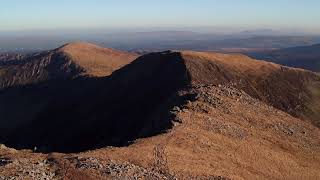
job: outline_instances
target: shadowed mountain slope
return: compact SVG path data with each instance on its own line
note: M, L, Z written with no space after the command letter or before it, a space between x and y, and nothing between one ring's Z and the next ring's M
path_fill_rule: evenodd
M58 179L130 179L135 176L144 179L244 179L319 179L320 135L319 129L308 123L295 118L258 100L251 97L247 94L229 86L197 85L180 90L171 96L148 118L148 122L158 127L159 123L171 121L173 126L168 132L151 137L138 140L127 147L106 147L82 153L61 154L57 153L42 154L24 150L18 151L6 148L0 147L0 154L4 165L0 166L0 174L4 177L31 177L44 177L43 172ZM111 127L123 135L133 128L122 123L117 126L110 124L95 128L95 136L72 134L79 131L85 132L85 129L93 128L93 122L81 125L82 121L73 120L74 124L70 126L68 133L62 135L60 130L50 124L49 134L53 133L57 136L68 138L72 135L76 144L66 140L63 148L72 145L79 145L80 141L84 143L89 143L101 132L117 135L117 132L111 133ZM135 125L140 125L142 116L138 119L128 115L128 121ZM37 135L47 136L43 139L50 139L47 134L41 131ZM19 169L24 169L27 174L19 174ZM119 116L123 117L126 110L122 109ZM119 136L113 136L115 142ZM138 101L134 106L141 106ZM50 131L53 127L57 131ZM36 173L39 168L41 173ZM60 125L66 125L62 121ZM145 95L146 99L151 97ZM71 121L73 119L63 119ZM78 131L73 131L76 127ZM25 140L29 140L27 135ZM61 137L61 142L65 139ZM36 172L32 174L27 172Z
M95 146L114 145L121 146L134 139L159 133L172 126L172 119L168 118L169 109L175 105L181 103L181 100L168 102L171 97L180 90L195 85L229 85L229 84L274 107L311 122L319 126L319 110L317 105L319 96L319 76L314 73L300 69L289 68L271 63L255 60L243 55L230 55L214 53L190 52L169 52L153 53L142 56L130 64L113 73L109 78L82 78L71 81L53 81L28 87L19 88L8 92L9 96L5 92L0 98L4 98L4 102L8 101L8 97L16 97L16 99L11 101L11 108L16 110L15 105L23 105L22 109L25 113L22 118L15 125L19 124L18 128L7 138L12 145L23 145L27 147L40 146L60 151L76 151L91 148ZM11 122L16 122L10 113L7 105L3 107ZM159 112L163 112L157 119L149 119ZM23 102L16 93L24 94ZM29 102L32 106L24 108ZM51 144L41 144L47 142Z
M88 149L96 146L100 144L119 145L125 144L129 141L135 139L138 135L145 136L158 133L170 127L172 122L168 119L154 124L147 125L149 116L174 93L179 89L188 85L188 77L185 66L179 54L180 53L165 53L163 54L150 54L136 60L127 66L118 71L114 72L110 77L95 79L91 78L77 79L72 81L58 82L51 82L12 90L11 93L28 94L25 99L31 104L38 102L42 105L40 111L36 111L33 109L25 110L24 119L27 119L22 123L18 122L19 126L8 139L14 144L26 145L26 147L41 146L49 146L54 149L60 151L70 151ZM15 105L19 105L21 100L16 99ZM5 107L4 113L11 110ZM51 142L48 145L41 144L45 142ZM51 94L50 98L44 98L49 94ZM6 93L1 96L7 98ZM164 115L169 112L164 111ZM35 107L36 110L40 109Z
M0 92L1 120L0 127L4 129L0 131L2 140L8 146L20 149L37 147L37 151L50 153L46 154L36 154L24 150L18 151L0 147L0 155L4 157L1 163L9 165L0 166L0 171L4 177L10 177L21 169L37 168L41 162L45 168L40 172L56 172L52 176L58 179L64 178L105 179L127 179L133 176L143 179L313 179L319 179L320 131L315 125L319 125L319 110L317 105L319 96L319 75L306 70L290 68L267 62L255 60L243 55L232 55L186 51L180 52L168 51L144 55L106 77L80 77L73 79L55 80L7 89ZM75 153L65 154L51 153L53 151ZM9 122L15 122L14 126L8 127ZM81 154L75 152L90 150ZM43 175L34 173L37 178ZM26 173L25 178L30 176Z

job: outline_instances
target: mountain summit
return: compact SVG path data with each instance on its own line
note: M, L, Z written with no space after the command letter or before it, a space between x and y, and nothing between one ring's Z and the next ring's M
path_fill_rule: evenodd
M137 56L137 55L109 48L102 48L96 45L88 43L82 42L74 42L65 45L57 49L57 51L67 55L73 62L73 63L82 68L86 75L99 77L108 76L114 71L127 64L134 60Z

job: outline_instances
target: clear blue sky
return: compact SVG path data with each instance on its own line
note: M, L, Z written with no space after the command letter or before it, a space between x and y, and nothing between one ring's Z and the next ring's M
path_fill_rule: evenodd
M2 0L0 4L0 30L50 29L77 28L108 28L147 27L154 26L152 27L213 26L247 27L254 28L302 28L314 31L320 31L320 0Z

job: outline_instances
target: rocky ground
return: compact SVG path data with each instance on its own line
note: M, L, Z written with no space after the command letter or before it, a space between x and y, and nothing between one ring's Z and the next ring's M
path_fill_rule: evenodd
M3 180L38 179L45 180L70 178L71 179L84 179L88 178L95 179L95 178L102 179L171 179L177 179L173 176L152 168L146 168L138 166L128 162L122 162L106 159L100 159L92 157L70 156L59 157L58 159L54 158L50 155L35 154L31 154L31 157L12 157L11 153L10 158L6 157L0 159L0 166L3 170L10 169L10 171L2 171L0 179Z
M0 179L131 179L212 179L216 180L233 179L320 179L320 134L319 129L312 125L265 104L236 89L231 84L223 86L199 85L179 91L175 96L182 97L189 97L182 103L172 108L171 112L174 116L174 127L167 132L156 136L138 140L128 147L107 147L81 153L64 154L56 153L43 154L35 153L30 150L23 150L19 151L2 146L0 152Z

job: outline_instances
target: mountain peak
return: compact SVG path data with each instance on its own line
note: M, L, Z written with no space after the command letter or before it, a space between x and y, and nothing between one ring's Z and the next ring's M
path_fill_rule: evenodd
M69 42L63 45L59 48L57 49L68 47L78 47L83 46L81 47L88 46L100 47L96 45L88 42L82 41L72 41L74 42Z
M27 58L21 60L18 64L5 66L0 67L1 74L0 88L13 87L11 86L31 84L57 78L70 79L80 76L104 77L112 74L112 72L132 62L138 56L135 54L107 48L100 47L96 45L84 42L73 42L64 45L57 49L28 56Z
M81 41L73 41L75 42L70 42L65 44L58 48L59 51L63 51L80 50L86 50L84 49L91 50L104 49L104 50L108 49L111 50L113 49L108 48L104 48L99 46L98 45L87 42ZM118 50L113 50L115 51L116 51Z
M123 66L121 65L127 64L134 60L138 56L135 54L121 51L109 48L104 48L91 43L83 42L72 42L62 46L62 47L58 48L58 52L62 52L68 56L72 62L79 66L84 68L87 74L100 77L106 76L110 75L113 71Z

